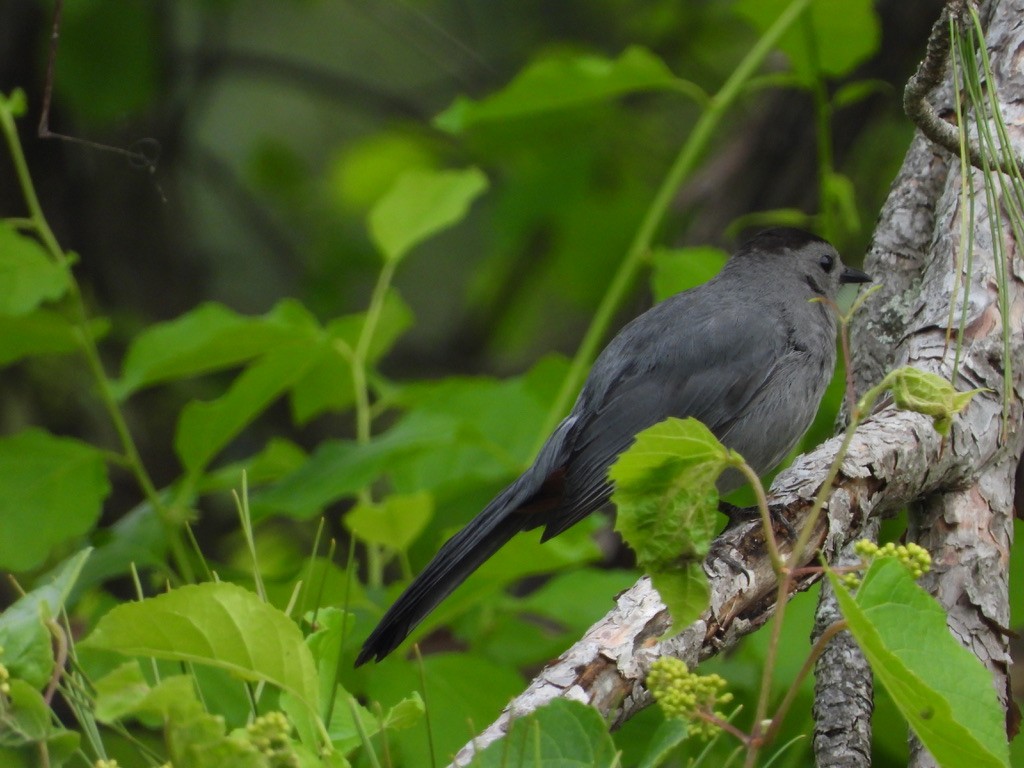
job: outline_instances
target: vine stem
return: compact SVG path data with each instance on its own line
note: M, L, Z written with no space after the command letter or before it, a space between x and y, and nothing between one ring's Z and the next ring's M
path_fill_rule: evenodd
M340 352L350 360L353 386L355 397L356 423L356 439L358 444L365 445L370 441L372 434L372 412L366 366L373 338L383 311L384 303L398 264L398 259L386 259L373 289L360 334L353 349L340 348ZM377 586L383 585L384 559L381 546L367 541L366 552L369 585ZM371 504L372 500L370 489L366 486L357 493L359 504Z
M116 398L89 326L89 319L80 288L71 270L72 259L65 254L48 223L37 196L18 136L13 114L7 102L0 98L0 128L4 135L29 216L18 220L21 225L33 231L55 262L67 270L70 297L75 317L77 342L91 374L97 382L100 398L120 441L127 465L147 500L156 512L163 526L169 547L179 575L187 582L191 582L194 576L181 533L180 527L171 510L162 500L145 467Z
M775 536L766 494L762 483L756 472L745 462L740 458L733 466L743 473L755 495L759 512L764 530L769 555L775 572L781 576L785 566Z
M617 310L624 300L649 252L656 231L661 224L676 191L691 173L714 136L727 111L743 92L744 88L781 37L809 5L810 0L793 0L742 60L719 91L713 95L667 173L645 214L630 246L597 309L540 431L541 438L537 450L567 411L573 397L579 390L602 341L605 337Z
M848 626L846 620L839 620L828 626L818 638L792 684L784 697L763 736L764 743L770 743L774 740L789 709L794 701L803 682L809 674L831 640Z

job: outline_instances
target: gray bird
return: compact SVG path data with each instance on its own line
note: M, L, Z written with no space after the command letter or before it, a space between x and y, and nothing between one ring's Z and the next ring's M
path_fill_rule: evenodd
M614 486L607 476L609 467L643 430L669 417L693 417L704 423L724 445L739 452L759 475L773 468L786 456L811 424L835 365L837 323L833 305L841 284L870 282L868 274L843 265L836 250L825 240L800 230L781 228L763 231L737 249L718 275L705 284L670 297L627 324L597 358L573 409L544 444L533 464L445 544L387 612L361 648L355 665L387 657L448 594L517 533L544 526L542 541L559 534L608 502ZM743 485L742 475L732 470L718 480L719 491L725 494Z

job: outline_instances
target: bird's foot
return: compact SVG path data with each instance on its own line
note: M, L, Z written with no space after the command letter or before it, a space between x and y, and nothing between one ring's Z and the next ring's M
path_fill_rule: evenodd
M729 525L747 521L759 519L760 513L757 506L747 507L742 507L719 501L719 511L726 515L730 521ZM794 542L798 537L798 532L783 513L783 507L776 505L768 505L769 516L773 525L773 529L780 528L789 541Z

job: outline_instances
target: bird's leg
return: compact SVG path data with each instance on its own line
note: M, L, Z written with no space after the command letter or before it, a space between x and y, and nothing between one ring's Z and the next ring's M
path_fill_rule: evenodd
M722 562L738 575L745 577L749 586L750 580L750 576L749 572L740 561L733 557L728 552L728 547L720 543L722 539L716 538L712 543L705 561L705 571L710 576L716 561Z

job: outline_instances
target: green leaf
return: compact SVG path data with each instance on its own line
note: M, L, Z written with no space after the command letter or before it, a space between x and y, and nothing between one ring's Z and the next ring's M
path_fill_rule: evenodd
M0 736L0 764L7 768L20 765L31 766L39 765L39 756L45 752L48 766L56 768L64 764L78 748L80 740L79 734L55 726L52 721L53 713L42 695L24 680L11 679L7 690ZM26 762L19 762L13 757L9 759L6 748L19 748L20 754L28 754Z
M298 343L273 350L248 367L233 383L226 394L214 401L189 403L181 412L175 437L175 449L183 464L190 474L197 474L234 438L273 402L303 376L316 358L317 346L309 344Z
M139 570L150 568L162 569L166 567L167 540L166 531L157 513L148 501L142 501L134 508L119 518L113 525L105 526L93 535L96 545L84 567L76 585L76 590L87 590L111 579L129 574L132 566Z
M307 457L301 448L294 443L284 438L272 438L260 452L239 462L235 462L204 474L197 485L197 491L201 494L229 492L240 487L242 474L245 471L250 489L276 481L301 467Z
M37 355L70 353L79 350L79 331L70 321L58 313L44 308L40 308L28 314L19 316L0 316L0 365L7 365L28 356ZM90 323L90 332L95 339L105 334L109 326L105 320L95 320Z
M493 717L510 698L522 689L522 676L507 666L467 652L431 654L423 658L422 672L429 697L429 714L434 746L434 765L445 766L452 756L476 731L468 727L467 721L480 722ZM374 667L366 677L368 699L384 702L400 702L409 696L410 681L421 679L420 664L403 659L401 655L394 655L385 662ZM405 759L393 759L392 765L422 766L432 764L426 748L424 732L421 727L390 732L389 741Z
M142 715L143 722L150 722L144 717L148 714L164 715L167 708L155 709L147 700L152 690L142 671L137 659L133 659L120 665L95 682L95 717L102 723L111 724L126 717ZM178 695L172 697L172 701L179 703L188 698L195 698L193 683L184 674L165 678L161 681L169 688L179 686ZM179 680L185 680L186 684L180 684Z
M478 102L461 97L434 119L436 127L451 133L459 133L478 125L490 122L504 123L508 120L610 100L627 94L653 90L679 90L699 99L706 98L699 86L676 77L663 61L645 48L633 46L628 48L616 60L594 55L563 56L541 60L527 66L502 90Z
M881 38L879 21L871 0L813 0L807 12L783 36L778 46L788 57L794 70L806 84L813 81L816 68L823 77L838 77L850 72L877 50ZM733 7L736 13L749 22L760 32L766 31L792 0L738 0ZM813 36L813 48L809 42L809 36Z
M466 214L471 204L488 186L487 177L477 167L464 170L448 170L444 171L412 170L404 173L370 211L368 221L371 238L386 261L399 261L414 247L428 238L460 221Z
M846 231L854 232L860 229L860 221L856 198L856 194L852 180L843 174L833 172L827 174L823 180L823 192L828 204L828 209L836 212Z
M118 667L96 683L96 718L109 725L126 718L136 719L151 728L163 730L173 764L196 768L264 768L268 765L248 739L234 738L226 732L224 717L206 712L196 693L196 681L188 675L166 676L151 687L145 679L136 660Z
M947 627L945 613L938 603L914 582L904 567L891 557L874 560L854 598L833 573L828 573L844 616L872 669L914 731L941 766L1009 766L1009 754L1005 731L1005 715L997 700L990 675L981 662L955 639Z
M402 173L413 168L425 170L432 170L437 166L436 150L430 146L429 140L411 132L385 131L346 143L344 150L333 159L329 166L327 188L332 201L340 212L366 211L391 187Z
M328 606L318 609L315 613L316 630L305 638L317 669L319 698L322 703L329 702L336 692L337 671L344 640L344 631L347 627L350 631L353 624L352 614L335 607ZM314 618L314 614L307 614L306 620L311 622ZM338 692L349 694L340 688Z
M5 710L4 726L2 738L7 744L19 744L37 742L45 739L50 729L50 709L40 693L24 680L13 679L9 681L10 690L5 694L10 700L11 710L9 715Z
M70 286L70 279L66 267L55 262L35 239L22 235L6 223L0 221L0 315L15 316L27 315L44 302L56 300L65 294Z
M30 429L12 436L0 438L0 567L14 571L28 570L42 564L55 546L78 537L91 529L99 517L103 502L111 490L102 452L90 445L68 438L60 438L38 429Z
M707 282L719 272L729 256L720 249L708 246L697 246L688 248L672 249L662 248L654 251L650 256L653 267L651 282L655 301L661 301L677 293Z
M394 403L410 410L396 428L422 442L437 445L436 449L423 451L394 466L390 473L396 487L405 490L436 488L447 483L465 484L468 479L503 480L516 476L531 461L536 450L537 435L567 370L564 360L552 357L543 359L525 375L505 380L498 380L482 377L449 377L444 380L407 385L394 393Z
M50 679L54 665L51 636L43 621L58 616L91 551L86 549L72 557L60 567L46 583L23 595L0 614L0 662L5 665L13 677L22 679L36 688L42 688Z
M323 441L304 464L272 488L253 495L251 502L254 517L258 518L273 512L301 519L315 516L328 504L341 498L352 496L381 475L403 456L436 445L434 436L412 435L395 428L364 445L351 441Z
M423 701L418 693L414 692L394 705L381 718L354 700L350 694L339 688L328 732L332 743L336 749L343 753L349 753L364 742L358 725L370 739L383 731L392 732L408 728L423 720L425 709Z
M442 381L409 385L393 393L391 402L410 411L392 428L362 446L353 441L323 441L305 464L272 488L253 495L251 502L255 518L274 512L304 519L320 513L325 505L349 496L387 473L396 491L413 492L455 482L464 485L468 479L504 480L520 472L534 450L537 432L547 413L548 406L566 371L565 361L559 358L545 358L526 375L505 381L450 377Z
M424 491L407 495L392 494L382 502L369 504L365 503L359 504L346 515L344 521L346 526L352 533L365 542L386 546L400 552L405 552L413 541L423 532L433 513L435 503L430 493Z
M540 587L517 601L518 610L526 613L545 617L580 634L593 624L603 607L610 609L616 596L636 582L636 572L631 570L611 570L591 568L581 568L555 574Z
M237 366L278 347L303 339L313 339L318 331L315 319L297 302L285 299L264 316L242 316L216 303L205 304L171 321L151 326L133 341L126 355L121 378L116 384L115 389L119 397L124 398L143 388L157 383L188 378Z
M896 405L900 408L920 413L932 417L936 431L944 435L948 435L952 422L952 417L967 407L974 395L985 390L977 389L958 393L950 382L936 374L911 367L906 366L889 373L884 381L889 385Z
M682 420L670 418L640 433L633 445L618 458L609 471L609 477L616 483L612 498L617 510L615 528L637 554L638 566L650 575L653 583L669 609L673 619L673 631L686 626L707 607L708 585L701 564L709 549L715 531L718 496L715 483L722 471L735 461L735 454L723 447L704 425L692 418Z
M11 92L9 96L0 93L0 107L4 108L10 112L13 117L18 118L22 117L27 113L28 101L25 92L22 88L15 88Z
M313 712L317 712L317 677L312 656L297 626L283 613L240 586L225 582L184 586L169 592L137 602L121 604L102 617L93 631L79 647L116 652L120 654L210 665L227 671L245 680L264 681L292 694Z
M539 765L548 768L610 768L619 764L616 750L605 722L595 709L585 704L565 699L557 699L527 716L515 720L504 739L491 745L475 758L473 765L480 768L534 768Z
M351 357L366 321L366 312L335 319L327 324L325 341L318 356L301 379L292 388L290 400L295 421L301 425L325 411L341 411L351 406L355 399L355 393L352 376ZM372 368L412 324L412 313L394 290L390 290L385 297L367 353L366 364Z
M893 86L888 81L877 79L869 79L865 80L857 80L843 84L836 90L831 99L833 110L838 110L857 103L875 94L888 94L893 92Z
M682 718L674 717L664 720L656 729L649 742L643 758L637 768L657 768L663 764L688 737L688 728L686 723Z

